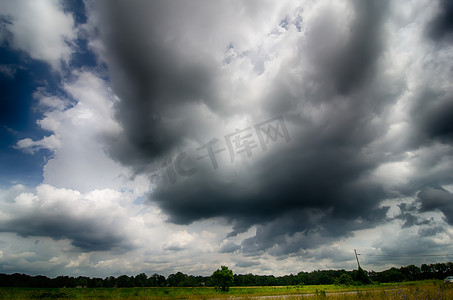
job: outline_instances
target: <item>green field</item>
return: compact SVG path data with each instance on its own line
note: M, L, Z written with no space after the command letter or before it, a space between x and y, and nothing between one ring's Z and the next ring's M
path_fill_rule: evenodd
M175 288L171 287L165 288L0 288L0 299L172 299L176 298L183 299L235 298L257 298L266 296L278 299L296 298L311 299L453 299L453 286L446 285L441 281L420 281L416 282L410 282L362 286L356 287L350 286L321 285L277 287L232 287L229 292L222 292L209 287L189 288Z

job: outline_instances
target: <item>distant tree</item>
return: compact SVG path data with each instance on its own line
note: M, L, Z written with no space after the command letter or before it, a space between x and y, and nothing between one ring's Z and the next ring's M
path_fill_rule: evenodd
M371 281L366 271L359 267L359 268L356 274L356 281L362 284L370 284L371 282Z
M134 281L134 286L137 287L144 287L147 283L147 279L148 279L146 274L145 273L141 273L141 274L135 276Z
M187 276L186 276L182 282L181 281L180 286L187 287L194 287L198 285L197 278L195 276L191 275Z
M164 287L166 284L166 280L164 276L156 273L154 273L150 278L149 276L148 282L148 286L157 287Z
M435 272L435 278L440 279L441 279L445 276L446 276L448 269L447 265L444 263L434 263L436 264L432 265Z
M78 278L77 276L76 282L76 286L86 287L88 286L88 282L89 278L88 277L80 276Z
M133 278L128 277L130 276L124 275L122 275L117 278L117 286L120 287L134 287L134 282Z
M380 282L401 282L405 280L406 280L406 278L402 272L401 272L397 269L393 267L392 268L384 271L380 272Z
M447 264L446 262L447 269L447 273L449 274L453 274L453 264L452 262L448 262Z
M216 270L211 276L211 280L215 283L216 287L220 288L223 291L228 291L230 286L233 284L234 280L233 271L228 269L229 268L225 266L221 266L221 269Z
M432 269L431 265L423 264L421 266L421 271L423 279L431 279L433 278Z
M421 272L420 268L412 264L412 265L407 266L405 267L401 267L399 270L405 277L406 280L411 280L409 281L417 280L421 279Z
M345 273L339 277L334 280L334 284L337 285L352 285L353 283L353 278L349 275Z
M409 265L405 267L393 268L378 272L373 271L367 272L361 268L352 271L338 270L320 270L280 276L247 274L241 275L234 274L227 267L223 266L209 277L187 275L181 272L169 275L167 279L163 275L155 274L149 277L143 273L131 277L124 275L117 278L111 276L104 279L100 278L59 276L52 279L42 275L34 276L19 273L9 274L0 274L0 287L66 287L87 286L88 288L105 287L166 286L215 286L226 291L233 282L237 286L254 286L263 285L267 286L278 285L294 285L332 284L349 284L351 277L355 284L367 284L373 282L399 282L407 280L434 279L442 279L448 275L453 275L453 262L446 263L422 264L420 268L414 265Z
M170 274L167 279L167 284L170 286L174 287L183 286L188 276L188 275L185 274L181 272L177 272L176 274Z
M97 287L95 288L103 287L103 282L104 282L102 278L94 278L90 287Z
M116 278L113 276L108 276L110 277L106 277L103 284L104 287L114 287L116 284Z
M307 283L308 273L304 272L299 272L297 275L297 283L301 285L309 284Z

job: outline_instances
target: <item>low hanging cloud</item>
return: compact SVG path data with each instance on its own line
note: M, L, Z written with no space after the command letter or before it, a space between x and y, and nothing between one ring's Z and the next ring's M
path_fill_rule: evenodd
M20 193L11 203L2 203L2 210L10 212L7 216L3 216L0 222L0 232L11 232L23 237L49 237L57 240L68 239L74 247L86 252L95 251L105 251L124 252L130 250L134 247L127 230L129 219L121 205L121 194L112 190L94 191L83 195L77 191L65 189L57 189L49 185L44 184L37 187L35 193Z
M446 1L434 2L414 1L412 10L405 15L403 6L387 1L353 1L257 5L240 1L211 4L196 0L189 5L169 1L112 3L105 1L91 4L103 46L102 54L109 67L113 89L120 99L114 108L116 118L122 129L121 134L109 136L106 149L112 158L140 174L148 174L152 180L152 190L148 198L167 214L169 223L184 224L216 217L226 218L234 227L228 239L257 226L256 235L242 241L241 252L252 254L267 251L276 255L295 253L351 236L354 231L375 227L388 221L388 207L382 202L397 195L415 196L426 184L452 184L451 127L452 98L451 73L451 44L437 41L450 33L447 17L451 10ZM254 126L278 117L282 118L290 140L265 151L260 150L257 135L253 135ZM229 163L229 140L237 130L242 131L235 136L241 141L247 133L254 139L253 157L243 154L241 158ZM417 160L411 153L425 154L443 148L441 168L432 168L428 176L421 174L425 160ZM403 169L393 175L403 184L389 184L382 179L384 167L396 163L412 165L412 174L403 179ZM198 150L209 144L215 152L217 161L210 166ZM407 227L422 225L406 214L402 217ZM424 210L439 209L449 215L446 205L434 207L425 200ZM171 176L183 175L170 185L164 179L170 170ZM235 244L224 244L223 252L237 251ZM156 168L163 170L158 179L152 175ZM431 7L422 12L416 8L423 5ZM227 25L236 22L235 31Z

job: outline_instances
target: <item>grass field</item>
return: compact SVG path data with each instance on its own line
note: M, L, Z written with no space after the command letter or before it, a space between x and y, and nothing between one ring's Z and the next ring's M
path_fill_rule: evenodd
M420 282L409 282L394 284L384 284L355 287L349 286L320 285L312 286L268 287L232 287L229 292L223 292L217 291L213 288L204 287L196 288L95 288L91 289L65 288L0 288L0 299L176 299L205 299L240 298L295 299L299 298L308 299L429 299L453 299L453 286L444 285L442 281L424 281Z

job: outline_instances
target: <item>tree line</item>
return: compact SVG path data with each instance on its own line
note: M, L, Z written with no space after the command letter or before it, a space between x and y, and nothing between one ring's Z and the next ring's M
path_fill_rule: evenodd
M232 282L233 286L278 286L332 284L358 284L372 282L384 283L432 279L441 279L453 274L453 262L446 263L424 264L420 267L413 265L390 269L378 272L374 271L365 272L361 269L349 271L343 270L319 270L281 276L246 274L234 274ZM156 273L148 277L144 272L135 276L122 275L117 277L111 276L104 278L61 276L50 278L42 275L34 276L16 273L12 274L0 274L0 287L7 287L85 287L89 288L102 287L181 287L218 286L218 270L211 276L195 276L177 272L166 277Z

